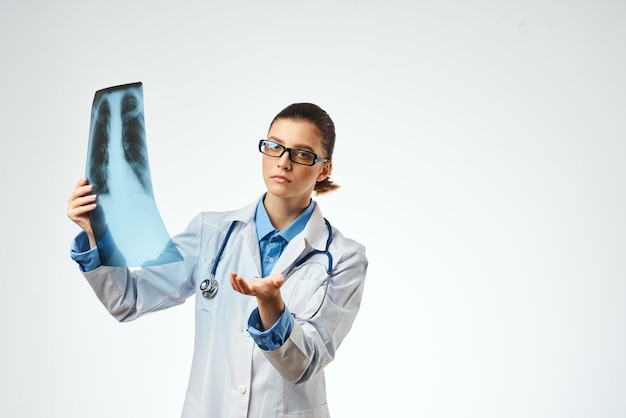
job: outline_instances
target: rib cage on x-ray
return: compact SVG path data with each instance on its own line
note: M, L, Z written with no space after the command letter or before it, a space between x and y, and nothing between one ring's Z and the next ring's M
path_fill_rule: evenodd
M122 125L121 138L125 159L147 194L152 196L152 189L148 163L144 124L143 112L140 100L131 93L125 93L121 100L121 117ZM111 108L109 104L109 99L106 95L97 108L93 139L93 147L90 154L91 163L90 176L96 189L101 194L109 193L108 178L108 148L110 140Z
M122 98L122 141L125 159L130 165L133 171L146 192L152 196L152 189L149 172L147 153L147 146L145 142L145 134L142 104L135 96L128 94Z
M95 193L102 194L108 193L107 173L108 167L108 153L110 116L110 108L107 100L103 100L96 109L94 125L92 129L89 157L90 167L88 176L93 187Z
M104 265L123 266L136 266L162 264L180 260L180 254L172 243L159 214L154 198L149 166L143 108L142 83L133 83L109 88L97 91L93 103L89 146L86 171L94 193L98 194L98 206L91 216L101 261Z

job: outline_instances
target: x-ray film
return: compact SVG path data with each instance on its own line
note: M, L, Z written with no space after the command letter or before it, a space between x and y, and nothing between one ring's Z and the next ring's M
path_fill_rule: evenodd
M134 267L164 264L182 260L182 256L172 242L159 213L154 197L149 166L144 118L143 91L142 83L133 83L103 89L96 91L92 107L86 170L86 176L93 187L93 192L97 194L97 207L90 216L102 264L109 266L121 266Z

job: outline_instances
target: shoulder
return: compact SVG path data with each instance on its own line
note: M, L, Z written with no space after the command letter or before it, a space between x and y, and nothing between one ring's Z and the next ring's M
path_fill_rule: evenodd
M345 236L337 227L331 226L333 235L331 243L331 249L333 246L340 249L344 252L356 252L361 253L365 256L365 245L351 238Z
M316 201L316 206L312 218L317 225L316 228L321 231L322 227L321 225L324 225L323 230L326 231L327 227L325 223L329 224L332 232L332 239L329 248L339 252L356 252L365 254L365 246L356 240L344 235L339 228L334 225L329 219L325 218L318 203Z
M254 222L254 215L257 201L252 203L236 210L222 211L204 211L197 214L191 221L189 225L189 228L206 231L209 230L226 230L234 221L246 224Z

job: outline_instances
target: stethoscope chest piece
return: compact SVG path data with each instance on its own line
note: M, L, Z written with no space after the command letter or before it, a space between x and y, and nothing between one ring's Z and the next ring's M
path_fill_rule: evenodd
M203 280L200 285L200 289L204 298L210 299L214 297L218 291L219 285L218 281L212 277L213 278Z

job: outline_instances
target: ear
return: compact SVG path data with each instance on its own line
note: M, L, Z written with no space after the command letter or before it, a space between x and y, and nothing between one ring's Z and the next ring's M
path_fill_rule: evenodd
M331 175L332 171L332 161L329 161L324 163L323 162L324 166L319 174L317 178L317 182L320 182L326 179Z

